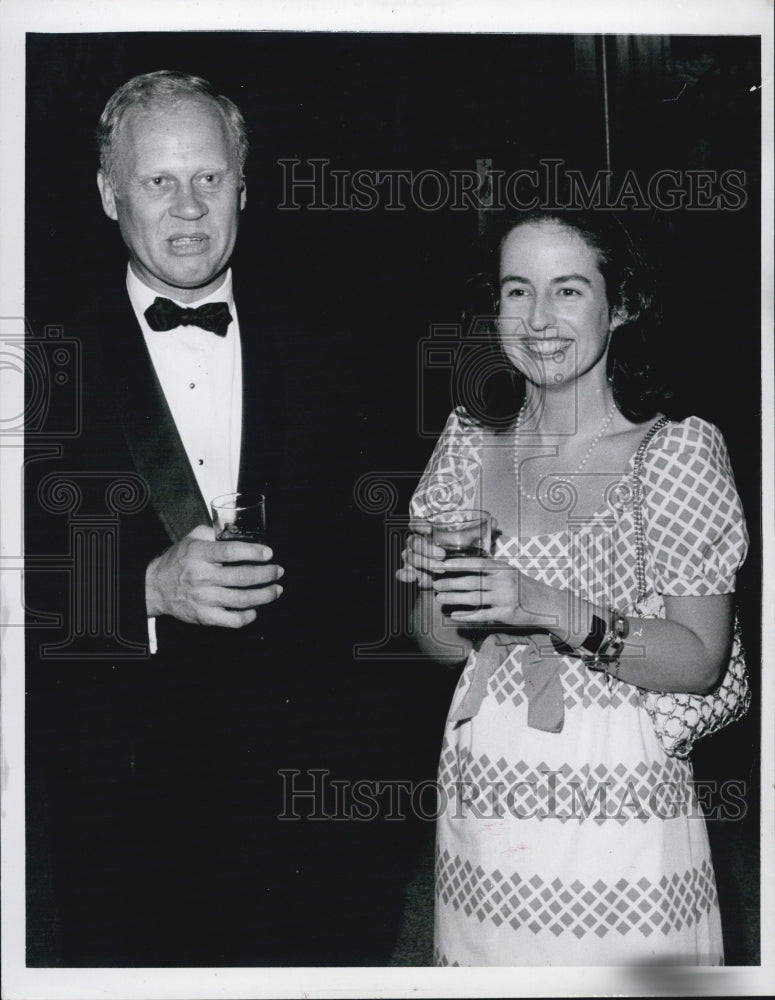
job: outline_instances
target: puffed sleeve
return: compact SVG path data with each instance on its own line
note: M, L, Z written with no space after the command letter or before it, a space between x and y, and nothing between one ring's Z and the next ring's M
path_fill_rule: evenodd
M480 480L481 429L468 416L464 408L458 406L450 415L410 503L410 513L412 517L423 518L448 510L469 509L476 507Z
M674 596L705 596L735 592L735 575L747 554L748 538L742 506L736 488L725 442L719 429L695 416L669 425L647 448L642 474L644 493L644 518L648 548L653 564L655 590L659 593Z

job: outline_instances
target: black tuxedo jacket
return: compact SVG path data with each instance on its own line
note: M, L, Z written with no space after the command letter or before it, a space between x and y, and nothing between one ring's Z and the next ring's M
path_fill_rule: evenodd
M80 435L63 441L59 457L28 456L26 542L32 565L71 556L70 572L39 568L28 573L27 713L28 789L44 789L56 914L66 964L160 965L282 964L286 948L298 948L299 885L303 883L296 824L283 822L283 769L297 764L306 726L297 709L308 658L298 641L299 589L260 610L256 623L240 630L189 625L165 616L157 619L158 654L148 654L143 575L150 559L198 525L211 522L146 350L121 276L65 323L65 334L81 342L83 417ZM290 366L276 360L271 341L276 334L292 335L235 274L234 288L242 341L244 413L240 488L258 488L268 496L268 534L289 581L298 576L299 524L310 498L301 473L287 460L284 382ZM54 476L73 482L83 499L68 517L41 500ZM72 541L83 526L99 534L101 517L109 522L112 540L106 548ZM61 616L62 630L34 627L48 615ZM97 621L96 638L82 622ZM104 507L112 483L111 508Z

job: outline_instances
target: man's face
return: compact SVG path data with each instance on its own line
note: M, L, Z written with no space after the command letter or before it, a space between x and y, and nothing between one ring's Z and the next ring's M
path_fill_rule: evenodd
M247 199L227 127L218 107L208 100L188 99L162 110L133 109L127 112L118 131L115 177L111 180L100 173L97 180L106 214L118 222L134 272L154 290L184 302L195 301L216 288L232 254L237 234L239 214Z

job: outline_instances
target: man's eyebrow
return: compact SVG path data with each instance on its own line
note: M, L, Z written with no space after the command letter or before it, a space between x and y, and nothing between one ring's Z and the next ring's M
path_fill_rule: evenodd
M138 177L151 177L161 175L174 175L177 171L177 167L173 164L159 164L155 165L136 167L135 171ZM225 174L230 172L234 173L238 172L238 168L234 166L214 163L208 166L197 167L193 172L194 174L211 173Z
M559 276L550 280L550 284L560 284L572 280L580 281L592 288L592 282L586 276L578 273ZM512 282L520 282L526 284L531 284L530 279L517 275L505 275L500 282L501 287L507 283Z

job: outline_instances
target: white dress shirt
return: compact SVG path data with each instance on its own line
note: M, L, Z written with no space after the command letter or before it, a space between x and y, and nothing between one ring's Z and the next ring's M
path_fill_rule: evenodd
M193 308L212 302L226 302L232 317L226 335L222 337L194 326L181 326L169 331L152 331L143 313L160 294L148 287L128 266L126 283L129 297L153 364L207 510L213 498L237 490L242 429L242 378L239 324L233 299L231 270L227 271L218 289L197 301L185 303L172 298L179 306ZM155 619L148 619L152 653L156 651Z

